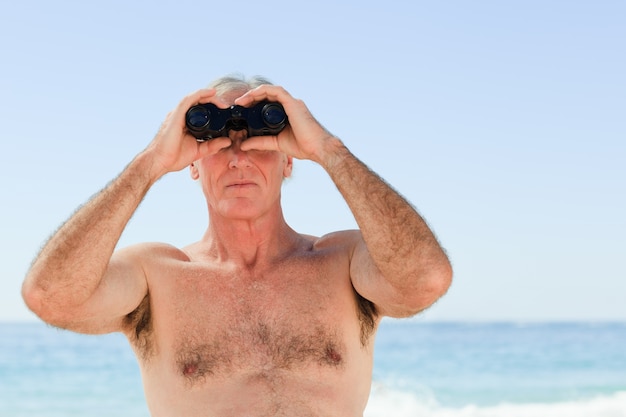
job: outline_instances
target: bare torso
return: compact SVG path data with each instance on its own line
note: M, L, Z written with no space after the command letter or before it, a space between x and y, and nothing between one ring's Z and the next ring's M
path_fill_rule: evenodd
M416 210L315 120L302 100L295 99L280 86L262 85L256 88L238 84L219 91L205 88L184 98L168 116L153 140L115 179L77 211L48 241L30 268L21 290L27 306L49 324L79 332L95 334L124 330L139 359L149 409L155 417L207 417L324 416L361 417L369 395L373 356L373 336L380 316L409 317L425 309L448 290L452 276L450 262L431 231ZM188 166L192 178L199 181L207 202L209 225L201 241L182 250L163 244L143 244L115 251L125 227L146 194L159 178ZM291 175L294 158L316 162L326 171L351 210L361 231L340 232L318 239L297 234L285 223L280 202L282 182ZM272 139L248 136L247 130L230 129L229 136L199 143L184 129L187 109L198 103L247 106L266 100L280 102L287 113L290 125ZM357 294L355 289L378 306L379 316L373 304Z
M128 335L139 359L148 405L153 416L253 417L270 416L362 416L370 391L373 354L373 334L378 319L370 313L373 307L356 294L350 281L347 249L339 236L325 240L303 239L296 249L269 264L243 268L227 261L218 262L203 255L196 244L182 251L165 245L146 246L152 254L148 263L149 295L129 323Z

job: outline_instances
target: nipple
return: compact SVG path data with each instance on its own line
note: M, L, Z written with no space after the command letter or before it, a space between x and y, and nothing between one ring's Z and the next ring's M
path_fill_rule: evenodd
M337 351L333 345L334 344L328 344L325 350L325 357L324 359L326 363L330 365L337 366L341 365L343 360L341 354Z
M198 370L198 365L195 363L188 363L183 366L183 375L187 377L190 377L196 374Z

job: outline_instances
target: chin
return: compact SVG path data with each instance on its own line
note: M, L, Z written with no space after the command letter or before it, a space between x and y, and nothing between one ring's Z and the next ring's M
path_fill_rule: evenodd
M221 206L219 212L221 213L222 217L235 220L251 220L262 216L265 211L260 207L252 202L246 201L241 201L237 202L232 202Z

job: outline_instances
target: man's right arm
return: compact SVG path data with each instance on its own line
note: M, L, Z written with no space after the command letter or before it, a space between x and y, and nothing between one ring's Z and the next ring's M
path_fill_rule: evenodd
M131 162L121 174L70 217L48 241L33 263L23 283L22 294L28 307L45 321L56 326L86 333L99 333L123 330L124 317L137 308L148 292L148 285L142 264L143 256L139 247L130 248L113 253L123 230L151 186L167 172L178 171L192 162L231 144L228 139L219 139L200 144L185 131L185 111L194 104L211 101L215 94L214 90L201 90L186 97L168 117L150 145Z
M83 206L51 237L35 260L23 284L22 293L28 307L45 321L59 327L88 331L80 323L100 310L103 327L108 329L117 314L119 320L124 313L129 314L147 292L147 284L139 268L133 268L130 259L109 265L114 249L128 221L154 181L146 176L150 159L148 155L143 154L134 159L121 174ZM117 305L110 305L105 313L98 304L107 304L110 297L102 292L105 287L117 293ZM117 281L116 276L125 276L122 280ZM99 300L96 294L102 294Z

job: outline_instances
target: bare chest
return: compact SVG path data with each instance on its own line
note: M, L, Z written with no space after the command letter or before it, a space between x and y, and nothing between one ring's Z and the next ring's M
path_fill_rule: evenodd
M152 296L153 322L160 355L167 357L173 371L192 385L213 377L224 377L243 372L258 374L275 370L284 371L310 369L342 370L349 361L354 340L358 340L358 317L355 297L346 269L336 263L332 264L322 258L310 263L287 264L265 271L241 271L207 268L190 263L179 270L161 289Z

